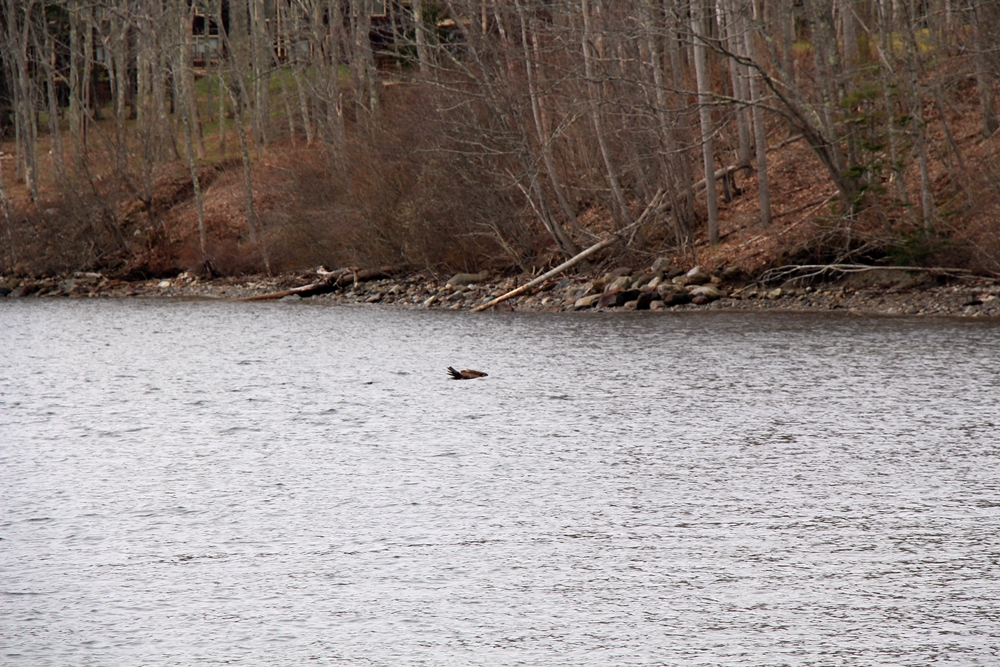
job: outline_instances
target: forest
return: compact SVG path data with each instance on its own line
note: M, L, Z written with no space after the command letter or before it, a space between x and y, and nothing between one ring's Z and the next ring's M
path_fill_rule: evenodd
M400 267L407 270L472 271L489 268L537 274L600 242L609 263L671 257L756 272L782 265L835 263L958 267L987 275L1000 275L1000 126L996 100L1000 75L1000 1L980 0L0 0L0 149L0 275L53 275L86 270L140 280L189 272L205 275L275 274L310 267Z

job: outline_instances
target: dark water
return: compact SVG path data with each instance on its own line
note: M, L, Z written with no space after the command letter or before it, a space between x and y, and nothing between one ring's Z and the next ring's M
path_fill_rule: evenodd
M1000 665L1000 327L997 323L768 314L545 315L444 313L286 303L31 301L0 303L0 665ZM462 383L445 380L445 365L486 369L490 378Z

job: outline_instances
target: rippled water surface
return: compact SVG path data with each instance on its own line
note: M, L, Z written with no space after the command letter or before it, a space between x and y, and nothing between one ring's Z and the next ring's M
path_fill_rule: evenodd
M62 665L997 665L1000 660L1000 324L977 322L767 314L467 314L288 303L30 300L0 304L0 664L19 666ZM481 368L489 378L461 383L445 379L444 366Z

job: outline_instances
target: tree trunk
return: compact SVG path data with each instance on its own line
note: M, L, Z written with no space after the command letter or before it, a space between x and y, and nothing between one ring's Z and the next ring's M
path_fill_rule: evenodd
M551 152L550 141L543 122L539 96L535 76L535 64L532 59L528 41L528 21L523 10L520 0L514 0L520 20L522 45L528 90L532 109L532 113L539 143L539 147L553 190L562 213L572 227L577 228L578 224L574 213L566 198L559 180L555 164ZM537 47L537 36L533 34L532 37Z
M80 41L80 27L81 19L80 0L72 0L69 11L70 33L69 101L68 118L69 132L72 143L74 155L78 158L82 151L80 144L82 133L81 91L80 79L82 63L81 58L86 56L82 52Z
M681 12L675 0L672 5L667 27L670 32L666 41L670 59L674 103L673 116L677 125L678 144L685 146L693 146L693 133L688 111L688 102L683 92L689 88L684 84L683 67L686 51L682 49L680 34L687 32L686 21L681 20ZM682 198L681 205L674 212L684 230L691 231L695 223L693 182L694 174L691 157L687 148L677 152Z
M44 28L44 45L38 45L36 39L36 48L47 56L41 59L46 78L49 124L50 144L51 142L50 152L56 172L63 185L68 185L64 163L64 152L61 132L54 66L57 60L54 42L45 25Z
M743 164L750 164L750 152L751 136L748 110L744 101L750 97L747 79L748 72L746 66L740 63L739 58L728 58L730 77L733 93L732 97L738 100L735 111L737 123L738 149L738 163ZM746 57L744 42L745 27L737 14L738 9L734 0L719 0L719 10L717 14L719 33L724 39L729 51L741 57Z
M984 137L990 137L1000 129L1000 124L995 107L993 78L987 57L990 42L984 35L992 21L1000 20L1000 12L993 8L992 13L986 10L980 2L973 3L975 67L980 108L982 117ZM997 26L992 23L992 29L997 32Z
M715 244L720 241L718 206L715 179L710 177L714 172L714 159L713 126L710 107L711 93L709 85L706 53L707 49L706 32L704 26L704 8L701 0L694 0L691 4L691 26L694 42L694 57L701 129L701 138L703 157L703 166L706 177L706 190L708 221L708 234L710 243Z
M181 15L186 17L180 27L182 31L181 36L183 44L181 55L181 70L180 74L184 80L183 86L185 93L183 103L186 107L185 113L189 123L191 136L198 158L204 158L204 145L197 105L194 73L192 64L193 52L193 29L194 15L197 5L193 2L190 9L186 14L182 9Z
M412 0L412 8L415 33L415 40L419 71L422 76L427 76L429 72L429 59L425 19L423 9L423 0Z
M296 88L304 132L305 132L307 146L312 146L314 139L313 127L309 109L309 101L306 93L303 71L303 64L299 52L301 36L301 16L298 8L293 8L291 16L294 38L291 43L292 55L291 69ZM319 45L312 45L315 49Z
M39 198L36 95L35 88L31 82L28 58L28 47L31 34L31 15L35 0L29 0L23 10L23 24L19 25L17 0L7 0L8 59L12 59L16 67L16 82L11 82L14 100L17 135L17 156L21 174L29 191L33 202L37 202Z
M761 224L765 226L771 225L771 218L769 182L766 160L767 146L767 136L763 110L760 105L761 96L759 71L753 70L750 76L749 85L753 119L754 139L756 153L758 184L758 194ZM745 54L750 61L756 62L756 46L754 42L754 31L747 29L743 31ZM744 20L743 25L749 23Z
M270 55L271 47L266 28L264 13L263 0L250 0L249 6L250 18L250 52L252 79L251 84L253 99L252 115L258 154L262 152L268 141L270 110L269 87Z
M237 103L235 96L231 91L230 95L232 104L237 108L236 123L240 144L244 178L244 189L247 224L250 241L258 246L268 275L271 275L271 270L266 240L263 229L258 229L258 222L254 204L253 188L251 174L251 167L248 143L244 126L245 121L244 116Z
M587 103L599 148L604 164L612 196L613 204L612 211L619 220L619 226L630 224L630 215L608 147L598 106L598 92L595 73L593 64L591 22L589 7L589 0L581 0L583 23L582 46L585 74L587 81Z
M919 87L919 47L916 41L916 0L909 0L908 11L910 19L908 27L909 33L904 41L907 50L906 75L910 104L911 127L914 144L917 153L921 187L921 210L925 233L931 232L934 213L933 198L929 173L922 99Z

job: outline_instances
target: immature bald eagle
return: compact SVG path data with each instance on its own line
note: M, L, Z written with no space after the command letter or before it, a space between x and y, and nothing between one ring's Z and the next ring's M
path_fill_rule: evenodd
M466 369L459 371L449 366L447 370L451 378L456 380L473 379L483 377L488 377L487 373L476 370Z

